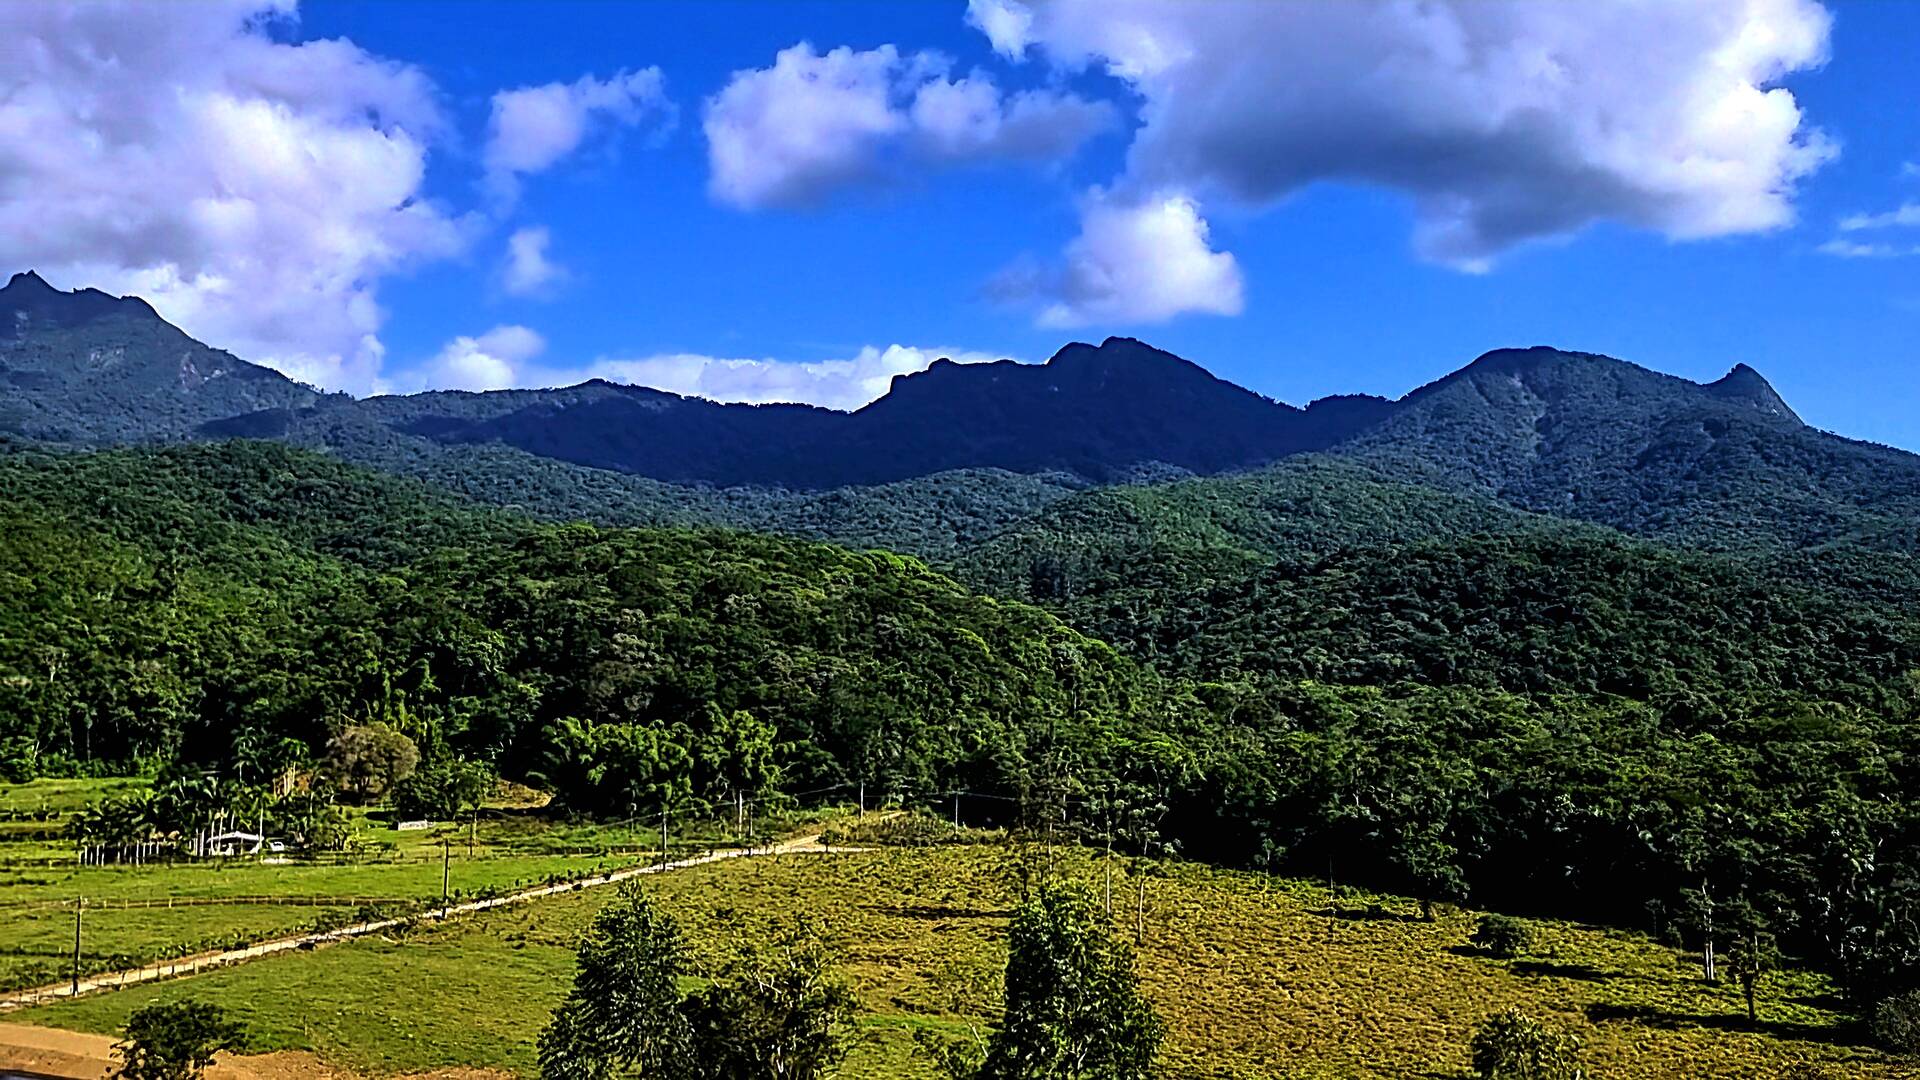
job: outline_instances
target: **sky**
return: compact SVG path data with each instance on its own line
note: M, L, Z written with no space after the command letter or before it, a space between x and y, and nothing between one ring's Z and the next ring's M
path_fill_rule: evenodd
M1762 371L1808 422L1851 436L1920 450L1920 9L1901 4L1758 0L1170 4L1131 0L984 0L913 3L345 3L266 0L70 4L0 1L0 271L36 269L56 285L138 294L198 338L318 385L358 394L554 385L600 376L725 400L796 400L854 409L934 358L1044 360L1067 341L1134 335L1266 395L1299 404L1330 393L1402 394L1498 347L1552 343L1707 381L1743 361Z

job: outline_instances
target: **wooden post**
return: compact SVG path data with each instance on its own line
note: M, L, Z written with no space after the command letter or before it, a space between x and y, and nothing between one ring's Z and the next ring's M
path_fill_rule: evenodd
M665 867L669 861L668 852L668 812L667 803L663 800L661 811L661 830L660 834L661 850L661 867Z
M71 993L78 996L81 965L82 945L82 914L84 906L84 897L76 897L76 905Z
M953 826L957 831L960 827L960 793L954 793L953 812Z
M858 807L858 811L859 817L864 818L865 809L864 790L864 778L859 782Z
M475 856L475 847L477 840L477 806L472 811L472 815L470 819L469 848L469 855L471 859Z
M443 918L450 895L450 838L443 836L443 909L442 913Z

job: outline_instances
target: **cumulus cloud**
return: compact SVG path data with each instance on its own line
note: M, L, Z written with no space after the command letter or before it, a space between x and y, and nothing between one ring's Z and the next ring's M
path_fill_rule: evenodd
M655 66L636 71L622 71L603 81L588 74L571 83L553 83L500 91L493 96L487 139L483 153L488 185L497 198L509 200L517 194L520 177L545 171L580 149L592 136L609 131L633 127L650 120L670 125L675 111L666 94L662 72Z
M551 240L550 230L542 226L528 226L516 230L508 237L506 259L501 271L501 286L508 294L516 296L540 296L567 277L566 269L550 260L547 253Z
M772 67L736 72L726 86L706 102L703 124L709 147L710 192L717 200L742 209L808 205L844 187L900 180L912 165L1005 159L1048 161L1064 157L1116 120L1110 105L1047 89L1007 95L984 73L949 79L950 62L935 53L902 54L891 44L863 52L844 47L822 54L803 42L778 53Z
M1039 324L1049 327L1163 321L1186 311L1236 316L1243 308L1243 279L1234 256L1211 248L1208 225L1193 200L1179 193L1161 193L1138 199L1096 191L1082 209L1081 234L1068 245L1060 269L1017 266L989 285L990 296L1019 303L1040 302Z
M471 239L470 226L424 198L421 187L430 145L445 128L434 86L419 70L369 53L342 39L285 44L267 31L293 18L292 0L211 0L188 4L0 4L0 40L6 40L8 60L0 69L0 265L36 267L58 280L143 296L190 333L329 388L366 389L376 379L382 356L377 282L387 273L459 252Z
M523 385L527 363L544 352L546 345L541 335L522 325L502 325L476 337L462 336L451 340L419 373L419 384L408 389L450 389L480 391L501 389Z
M1180 191L1261 208L1319 181L1384 187L1407 195L1416 216L1414 243L1423 257L1474 271L1526 241L1569 235L1599 220L1613 220L1682 240L1770 230L1792 222L1795 185L1834 154L1832 143L1808 125L1782 78L1825 62L1831 16L1815 0L1701 0L1691 3L1567 4L1465 0L1323 4L1218 3L1197 19L1188 6L1151 0L972 0L968 18L1007 57L1038 55L1062 70L1101 67L1139 94L1141 123L1114 191Z

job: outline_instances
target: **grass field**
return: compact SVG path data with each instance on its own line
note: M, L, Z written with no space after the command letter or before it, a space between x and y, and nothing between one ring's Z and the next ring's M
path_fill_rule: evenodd
M1735 990L1701 984L1693 959L1630 935L1542 922L1535 951L1511 963L1482 959L1463 947L1474 921L1465 912L1417 922L1408 901L1348 895L1333 909L1320 886L1181 864L1149 878L1147 938L1139 956L1147 991L1171 1026L1164 1061L1173 1077L1457 1077L1464 1074L1469 1033L1487 1016L1511 1004L1570 1026L1583 1038L1589 1075L1608 1078L1779 1077L1797 1062L1826 1062L1838 1076L1895 1077L1913 1073L1861 1046L1824 1003L1824 984L1805 974L1769 979L1757 1029L1749 1030ZM143 1002L186 997L217 1002L247 1021L256 1049L311 1049L333 1064L376 1075L466 1065L531 1074L533 1039L569 982L575 937L609 894L596 892L200 976L31 1010L13 1018L107 1033ZM723 923L813 915L836 944L863 1007L861 1038L843 1076L916 1078L935 1075L914 1044L914 1028L961 1035L993 1016L1014 855L1005 847L951 847L735 860L651 879L648 887L682 922L697 946L710 947ZM1097 864L1073 855L1061 871L1100 888ZM1133 884L1122 874L1115 895L1125 909Z
M135 789L140 780L43 780L0 788L0 811L31 811L36 820L6 822L16 835L0 834L0 990L35 986L67 978L73 970L74 901L84 898L81 974L108 971L209 949L230 947L349 919L374 900L381 911L439 901L444 869L455 896L497 891L615 868L658 857L658 827L558 823L525 808L484 811L475 822L402 832L364 811L354 814L354 844L362 853L349 862L240 859L140 866L78 866L71 841L58 836L65 817L99 798ZM710 829L674 846L676 853L704 844ZM266 896L279 902L248 902Z

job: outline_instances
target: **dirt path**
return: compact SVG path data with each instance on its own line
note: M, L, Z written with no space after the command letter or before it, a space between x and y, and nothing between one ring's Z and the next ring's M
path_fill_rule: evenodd
M115 1037L27 1025L0 1022L0 1074L12 1072L58 1080L106 1080L118 1066L113 1054ZM360 1080L355 1074L330 1067L313 1054L299 1051L285 1051L243 1056L221 1055L206 1073L206 1080ZM447 1069L397 1080L507 1080L507 1074L489 1070Z
M0 1013L37 1004L229 966L288 951L313 948L391 929L409 920L385 919L355 924L333 930L279 938L236 949L199 954L135 968L83 977L76 986L71 980L0 996ZM616 883L643 875L685 868L736 858L835 851L822 845L819 832L759 848L725 849L684 859L629 868L602 875L429 910L409 918L450 918ZM0 1054L9 1047L0 1033ZM13 1068L0 1056L0 1067ZM1 1031L21 1025L2 1025ZM19 1072L41 1071L18 1067Z

